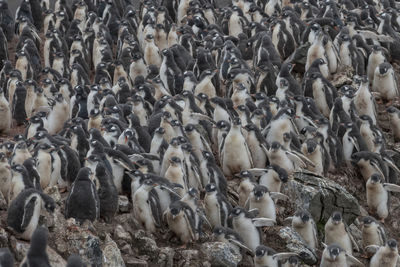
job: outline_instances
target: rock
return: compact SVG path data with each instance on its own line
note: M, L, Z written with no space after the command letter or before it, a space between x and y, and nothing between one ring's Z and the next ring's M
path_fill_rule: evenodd
M130 205L129 200L127 196L119 195L119 201L118 199L119 207L119 211L122 213L126 213L130 211L130 209L131 203Z
M53 198L54 201L61 206L62 204L63 206L63 202L57 186L52 186L54 187L47 187L44 191L46 194Z
M104 265L102 266L115 267L125 267L125 264L120 251L117 245L111 238L107 233L106 236L103 252L104 260Z
M348 76L347 73L344 73L342 72L340 73L335 74L331 82L334 87L339 88L345 85L351 85L353 81L351 77L353 76Z
M131 235L126 231L125 230L121 225L117 225L114 232L114 238L118 241L122 240L127 242L130 243L131 243L132 239Z
M348 192L347 192L345 188L332 181L312 173L306 172L294 172L294 179L290 181L285 193L299 206L307 208L313 217L316 223L320 223L325 224L334 211L341 211L346 222L349 226L360 214L360 206L356 198Z
M174 249L173 249L169 247L164 247L160 249L159 259L157 263L158 266L168 267L172 267L174 262L174 257L175 253Z
M145 255L149 257L150 261L156 261L158 258L160 251L154 239L147 236L146 235L145 231L141 230L136 230L138 231L135 231L132 237L132 246L138 249L139 255Z
M313 265L317 263L318 260L316 255L314 251L307 246L299 234L296 232L290 227L285 227L279 230L279 236L286 241L286 245L287 249L292 252L297 253L303 262L309 265Z
M85 241L85 246L82 248L87 248L84 250L86 250L84 254L87 258L89 262L92 266L102 266L103 260L103 251L101 250L99 238L95 236L89 235L86 242Z
M236 267L242 259L241 254L236 252L229 244L221 242L207 242L202 244L200 252L201 251L211 264L211 266L217 266Z
M17 261L22 261L29 250L30 244L27 242L16 240L15 245L16 246L11 248L13 249ZM47 253L49 258L50 265L53 267L65 267L67 262L54 250L50 247L48 245L47 249Z
M4 196L1 192L0 190L0 210L7 210L8 208L7 202Z
M8 247L9 245L8 238L9 236L5 229L1 228L0 229L0 247L3 248Z
M124 241L121 241L119 245L121 253L128 255L134 254L133 253L133 251L131 245Z
M205 260L199 258L199 251L197 250L184 250L179 252L181 261L178 265L184 267L197 266L201 266L200 263L201 263Z
M148 265L148 263L147 262L143 260L130 257L125 261L126 267L147 267Z

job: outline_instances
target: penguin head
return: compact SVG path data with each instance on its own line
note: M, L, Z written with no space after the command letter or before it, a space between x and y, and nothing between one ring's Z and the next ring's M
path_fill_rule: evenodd
M176 201L172 203L171 203L170 207L169 207L171 215L173 216L173 219L180 214L185 207L185 203L181 201Z
M170 144L170 145L174 147L178 147L181 143L179 138L177 137L175 137L171 139Z
M213 231L214 236L217 237L224 235L225 235L225 228L221 226L216 226Z
M208 160L210 159L214 159L214 157L212 153L208 151L204 151L206 150L202 151L202 156L203 154L204 159Z
M257 126L255 124L251 123L249 124L247 124L244 128L249 132L257 130Z
M362 221L364 227L370 227L376 220L371 216L365 216Z
M393 106L389 106L386 110L389 114L396 114L400 113L400 112L397 108Z
M201 101L201 102L209 100L208 99L208 95L204 93L199 93L196 97L197 99Z
M28 174L26 169L23 165L17 164L16 164L11 167L13 174L22 174L24 176Z
M332 221L333 224L337 225L341 223L342 221L342 214L339 212L337 211L333 213L331 217Z
M195 188L191 187L191 189L190 187L187 193L191 196L189 197L196 198L197 198L198 194L198 190Z
M191 133L195 130L195 126L192 124L187 124L185 127L185 132L187 133Z
M264 186L260 185L256 185L253 189L253 193L256 200L257 201L259 201L265 194L269 192L268 188Z
M376 173L374 174L372 174L370 178L372 184L376 184L381 183L382 179L382 176L380 174Z
M214 183L210 183L206 185L205 190L207 194L210 194L214 192L218 191L218 190L215 184Z
M82 167L79 171L77 175L76 180L85 180L90 179L90 178L93 174L93 173L90 168L86 167Z
M246 213L244 209L240 207L236 207L232 209L230 213L229 217L232 218L242 217L246 215L245 213Z
M306 143L307 153L312 154L316 149L318 145L318 143L313 139L307 139L305 143Z
M131 172L129 176L132 178L134 179L132 180L142 180L144 179L144 175L140 170L136 170L132 172Z
M391 250L395 250L396 252L397 248L397 241L395 239L391 239L387 241L387 245Z
M276 252L275 250L269 247L262 245L260 245L256 248L255 253L255 257L257 258L261 258L265 256L272 256L277 253Z
M249 172L250 171L245 170L241 171L238 175L237 173L237 177L244 179L252 179L253 177L253 175Z
M232 122L233 126L241 126L241 119L238 117L234 117L236 118L233 118Z
M19 142L18 142L15 147L15 149L22 150L23 150L27 149L27 145L25 141L24 140Z
M284 78L280 78L280 82L279 85L280 83L280 88L283 89L288 89L289 84L288 80Z
M379 65L379 73L380 75L384 75L388 73L388 72L391 68L391 67L390 63L385 62Z
M327 247L327 248L329 252L329 256L332 261L335 261L336 259L343 250L340 246L336 244L333 244Z
M217 129L227 131L229 131L230 127L230 126L229 122L228 122L224 120L219 120L221 121L218 121L216 125Z
M175 157L170 158L170 160L169 160L171 165L175 165L173 166L180 165L181 163L181 159L179 157L173 156Z
M267 95L263 92L257 92L254 96L255 100L258 101L263 101L267 99Z
M313 23L310 27L310 28L313 32L317 32L321 30L321 26L317 23Z
M276 152L281 148L281 144L279 142L275 141L272 143L272 144L270 149L274 152Z
M151 179L148 178L144 180L142 184L143 187L144 185L144 189L145 188L149 191L153 188L159 184L156 183Z
M301 219L303 223L307 223L311 218L311 217L310 213L306 210L300 210L295 213L295 216L297 216Z
M158 127L155 131L156 134L163 135L165 133L165 129L162 127Z
M188 142L183 144L182 143L182 147L181 145L183 151L187 153L190 153L194 150L193 149L192 145Z

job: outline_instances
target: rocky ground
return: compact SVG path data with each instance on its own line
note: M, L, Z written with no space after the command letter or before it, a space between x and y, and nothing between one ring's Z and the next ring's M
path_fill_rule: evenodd
M73 220L65 220L63 213L67 193L60 194L57 188L49 188L48 193L59 203L56 210L52 215L44 212L40 222L49 228L49 256L53 267L64 266L69 255L74 253L80 255L85 262L93 266L237 266L248 266L252 264L251 256L247 255L242 256L234 253L228 246L222 243L212 242L211 231L207 229L204 236L197 243L182 247L178 240L166 229L160 229L156 236L150 235L140 229L130 213L132 204L126 196L120 196L119 212L109 224L102 221L77 226ZM283 191L293 202L279 202L278 226L263 229L264 244L273 248L279 252L290 251L298 252L305 263L316 265L323 249L316 252L310 250L302 244L299 238L283 221L284 217L291 216L298 206L308 206L317 224L319 232L319 240L323 240L323 226L327 219L333 211L338 210L342 211L345 219L350 225L351 232L360 245L361 236L358 219L367 214L365 183L363 179L353 167L349 167L338 173L330 173L324 178L305 172L295 174L292 180L287 183ZM11 229L7 228L6 220L7 214L7 205L3 197L0 201L0 247L9 247L15 256L17 262L21 262L30 244L17 239ZM399 221L400 213L400 194L394 194L391 199L390 214L384 224L387 236L400 241ZM379 125L385 132L390 148L400 149L400 143L394 143L390 131L385 105L378 105ZM351 83L351 79L344 73L339 73L332 79L338 88L345 83ZM4 139L11 138L18 133L23 133L25 127L14 127ZM230 180L230 192L236 191L238 184L238 180ZM15 55L14 46L9 44L9 55ZM400 108L400 103L397 98L392 105ZM353 253L358 259L363 252ZM400 66L393 64L399 74ZM16 60L11 56L12 61Z

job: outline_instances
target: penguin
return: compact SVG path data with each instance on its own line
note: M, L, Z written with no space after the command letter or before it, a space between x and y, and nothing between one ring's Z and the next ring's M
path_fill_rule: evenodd
M291 75L291 71L293 70L294 66L295 65L289 62L287 62L282 64L279 74L276 80L276 86L279 87L280 85L280 81L281 79L285 79L288 83L288 90L295 95L301 95L302 91L300 85L296 79Z
M324 229L325 231L325 238L324 243L328 245L331 245L336 243L339 244L348 255L352 255L353 249L351 237L349 233L347 232L346 227L343 221L342 214L339 212L334 212L329 219L325 225Z
M85 220L94 221L99 218L100 212L100 202L96 187L92 179L93 174L89 168L84 167L79 170L76 178L71 187L71 191L70 191L66 201L65 210L65 215L66 219L73 217L77 222L82 224Z
M370 267L386 266L391 267L395 267L399 259L397 241L393 239L389 239L385 246L380 246L370 261Z
M44 226L40 226L33 232L32 237L30 241L30 246L26 256L23 260L20 266L26 267L29 266L36 266L51 267L49 257L47 253L48 231Z
M291 225L294 231L296 231L303 239L308 246L312 249L317 249L318 245L317 230L315 222L312 217L310 213L306 210L300 210L296 211L293 217L289 217L284 220L288 219L292 221Z
M365 216L362 220L362 244L364 249L368 246L373 245L380 246L384 246L386 243L386 236L385 231L383 226L376 221L373 217L369 216Z
M11 167L9 163L5 153L1 152L0 153L0 190L4 198L5 197L7 199L9 189L11 184L12 176Z
M369 89L369 85L368 80L365 75L361 81L360 85L356 93L355 94L353 102L356 110L359 115L369 115L372 119L374 124L376 124L377 118L374 100L372 95Z
M16 120L17 125L23 125L26 119L25 103L26 95L26 89L22 82L18 81L16 83L16 87L12 102L10 103L12 106L11 111L12 109L12 115L15 120Z
M57 184L57 180L52 180L51 174L52 170L52 157L50 153L53 148L52 146L46 143L38 145L36 150L34 156L36 160L36 167L38 172L40 176L40 184L42 189L46 189L49 186L53 186Z
M160 52L154 41L154 36L150 34L147 34L145 38L144 54L144 58L147 65L155 65L160 68L162 60L161 57Z
M220 151L222 169L225 176L230 176L243 170L251 169L253 165L251 154L245 139L241 131L241 122L240 118L235 118L233 121L232 127L225 138ZM242 158L238 159L237 155L244 151L245 153Z
M380 96L383 101L391 101L399 95L399 91L397 79L393 68L391 64L387 62L382 63L375 69L373 81L372 90L380 93Z
M0 262L1 266L8 267L13 267L14 265L14 260L13 256L8 248L1 248L0 251Z
M153 188L158 185L150 179L145 179L137 191L133 193L132 197L133 209L133 216L146 231L150 233L155 233L156 229L161 225L161 210L160 201L157 194L154 193Z
M7 225L14 229L21 238L25 240L29 240L34 239L34 232L38 225L40 213L43 206L46 210L46 211L51 213L54 212L56 205L53 199L47 195L33 188L28 188L30 189L23 190L10 204L7 215Z
M210 98L216 97L217 96L217 92L212 80L217 72L217 70L213 71L208 69L202 72L199 78L199 81L195 87L194 92L195 95L201 94L201 93L205 94Z
M258 183L268 188L270 192L280 192L282 184L287 182L288 180L288 175L285 169L284 169L277 165L270 165L263 169L258 169L256 168L247 170L255 175L255 176L259 176L259 178Z
M384 161L382 159L380 155L372 152L364 151L360 151L362 152L353 153L351 156L351 161L358 166L361 174L363 178L367 181L373 174L377 173L383 176L383 180L387 181L390 177L389 178L388 168Z
M15 164L17 165L12 165L12 175L11 182L9 188L8 195L7 193L8 204L10 205L12 200L16 198L23 190L34 187L34 185L30 179L29 175L26 169L23 165Z
M245 205L250 210L257 209L258 213L257 217L261 217L270 219L276 222L276 209L275 204L273 199L288 200L288 197L280 193L276 192L269 192L268 188L264 186L260 185L255 185L253 190L249 195L247 202Z
M278 253L273 249L269 247L263 245L259 245L256 249L255 251L254 260L254 266L257 267L261 267L266 266L275 267L282 266L282 261L283 261L297 255L296 253Z
M5 134L7 134L9 131L11 126L12 120L12 115L10 107L10 105L4 94L4 93L3 89L0 89L0 115L2 119L0 123L0 133Z
M364 265L351 255L348 254L345 250L340 247L341 246L336 244L332 244L330 245L325 247L325 248L322 254L322 258L321 260L320 267L328 267L341 266L346 267L355 266L364 266Z
M169 209L165 212L164 216L169 227L169 229L177 235L183 244L186 244L197 240L196 234L195 221L195 211L193 211L189 205L184 202L180 201L176 201L170 204Z
M95 171L95 177L99 183L99 187L97 191L100 203L100 217L103 218L106 222L110 222L115 215L118 210L118 192L113 182L113 179L111 175L107 170L103 163L99 162L97 165Z
M389 196L388 191L400 192L400 186L393 184L388 183L384 183L383 178L380 174L376 173L369 178L366 185L367 201L368 206L371 211L378 216L378 218L384 221L389 215Z
M169 49L163 49L162 52L163 59L160 68L160 78L166 89L173 95L180 93L182 91L183 83L183 77L182 72L177 65L174 59L173 52Z
M275 221L270 219L264 218L252 218L251 214L240 207L236 207L231 210L229 217L231 221L232 225L232 229L236 231L240 236L243 240L245 245L253 251L260 245L261 241L261 237L258 227L265 226L273 226L275 223Z
M368 58L367 73L369 81L373 84L376 68L383 63L387 61L386 56L384 50L385 49L378 45L374 45L372 48L372 54L371 52Z
M320 28L315 34L314 40L313 41L307 52L307 59L305 67L306 72L309 69L311 65L316 59L320 58L324 60L324 62L328 62L325 56L325 49L323 44L323 40L325 36L323 31ZM310 39L310 34L309 37Z
M394 138L395 141L399 141L400 139L400 111L396 108L393 106L391 106L386 109L386 110L388 114L390 123L390 127L392 130L392 131Z
M186 174L183 168L183 164L180 158L175 156L174 156L170 158L170 164L164 175L171 183L180 184L182 187L182 189L178 189L177 192L181 197L186 193L188 185L187 184L187 179Z
M202 225L203 227L203 222L206 222L209 226L210 224L206 218L204 212L203 205L199 203L199 191L195 188L193 188L193 187L188 189L187 193L181 198L181 201L185 203L191 208L194 213L195 218L194 216L195 234L197 239L201 236L203 236Z
M225 196L227 196L227 181L220 167L217 165L216 160L211 152L207 151L202 151L202 158L204 159L201 163L201 167L203 175L203 185L207 185L208 183L212 183L215 185L219 192ZM210 179L206 180L204 180L208 177Z
M203 201L206 215L208 220L213 228L220 226L226 227L228 224L228 215L232 208L231 204L228 201L225 196L220 193L217 188L215 184L209 182L205 187L206 194Z
M246 201L248 200L249 196L254 189L256 185L256 181L251 172L250 172L246 170L239 172L241 173L234 175L241 179L238 190L239 200L238 204L242 207L245 207Z
M324 147L319 143L317 139L308 139L301 145L301 150L304 156L306 156L309 160L313 162L314 165L315 166L309 169L319 175L323 175L327 173L330 163L330 159L328 154Z

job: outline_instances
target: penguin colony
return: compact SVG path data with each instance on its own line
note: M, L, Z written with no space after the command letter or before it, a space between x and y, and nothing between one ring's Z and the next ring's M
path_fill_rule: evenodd
M391 63L400 60L400 4L393 0L308 0L300 1L278 0L235 0L220 9L212 0L147 0L141 3L138 11L133 6L136 0L95 0L75 1L23 0L13 19L6 0L0 0L0 130L4 135L15 125L25 125L25 132L0 144L0 191L8 202L7 223L20 239L30 240L30 248L21 266L50 266L46 250L49 231L38 224L41 210L52 213L58 207L46 191L54 186L65 192L64 215L80 224L87 220L111 222L118 209L118 195L128 195L132 202L132 217L148 232L156 235L162 229L171 231L185 245L201 241L212 234L214 240L227 243L236 251L253 257L254 266L300 266L302 256L290 252L278 253L269 247L261 227L277 225L277 205L290 201L281 191L289 186L294 172L304 170L320 175L335 173L344 168L354 168L364 179L369 216L362 218L362 251L373 251L368 266L395 266L399 256L397 242L386 235L382 222L389 216L390 191L400 192L398 182L399 168L394 163L399 151L387 149L387 138L378 124L376 99L386 106L394 141L400 140L400 111L390 103L399 95L396 73ZM318 240L315 222L306 207L299 207L293 216L285 219L311 249L319 252L321 267L363 265L352 254L356 247L340 212L334 212L325 225L322 240ZM0 266L13 266L13 258L8 249L1 249ZM346 73L353 79L336 88L339 73ZM71 255L67 266L83 266L79 256ZM239 187L228 187L228 180L240 180ZM15 46L15 55L9 53L9 45Z

